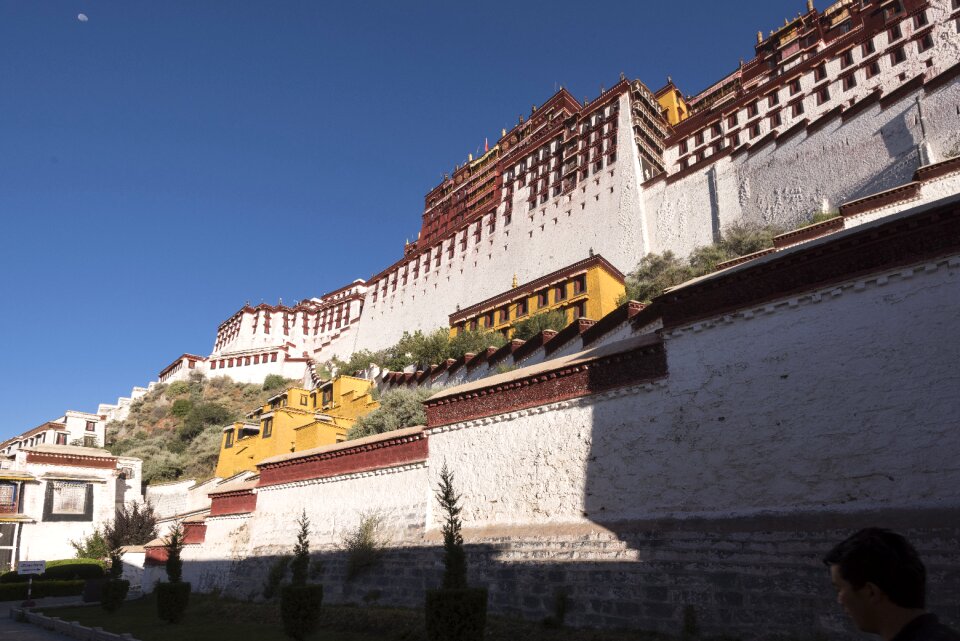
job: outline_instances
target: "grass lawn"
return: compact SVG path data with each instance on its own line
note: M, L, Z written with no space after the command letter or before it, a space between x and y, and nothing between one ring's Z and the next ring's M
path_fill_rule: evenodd
M128 632L141 641L237 641L241 639L255 639L259 641L286 641L280 622L279 603L252 603L194 594L181 624L169 624L158 619L155 599L152 595L140 600L127 602L115 613L107 613L98 606L59 608L43 608L45 614L118 633ZM425 637L422 611L375 607L323 606L321 628L311 641L423 641ZM651 633L549 629L539 623L489 617L486 637L488 641L633 641L665 641L668 637Z

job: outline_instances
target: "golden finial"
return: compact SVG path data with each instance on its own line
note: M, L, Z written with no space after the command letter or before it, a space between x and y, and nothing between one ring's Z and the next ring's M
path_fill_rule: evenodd
M473 155L474 154L470 153L468 155L468 161L471 162L473 161Z
M807 0L807 11L809 12L813 12L814 10L814 4L813 0Z
M502 128L501 137L505 137L507 132L505 128Z
M757 34L757 44L761 44L763 40L762 31L758 31Z
M513 276L512 284L512 288L517 288L518 286L518 281L516 273Z

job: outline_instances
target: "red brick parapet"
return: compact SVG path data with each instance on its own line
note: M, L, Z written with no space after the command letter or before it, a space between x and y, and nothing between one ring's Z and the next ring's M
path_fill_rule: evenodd
M496 415L546 404L595 394L664 377L667 373L666 353L662 342L655 336L645 336L580 354L486 379L442 393L425 401L428 428ZM616 352L618 345L624 349Z
M57 453L28 451L26 455L26 463L43 464L76 467L83 467L101 469L115 469L117 464L117 459L113 457L94 456L78 455L66 453L61 454Z
M844 229L843 217L838 216L818 223L805 226L776 236L773 240L776 249L782 249L799 243L826 235Z
M258 488L299 481L324 478L419 463L428 459L428 441L422 427L414 427L313 449L266 459L258 465L260 476Z
M841 215L845 217L852 216L916 198L921 195L921 184L917 180L904 185L884 191L841 205L840 210Z
M250 513L256 510L257 496L251 489L230 492L216 493L210 493L211 503L210 516L218 516L242 514Z
M205 541L206 527L206 523L200 519L199 521L187 522L183 524L184 535L183 544L200 544Z
M926 208L912 215L895 216L893 220L879 221L834 234L830 238L812 247L799 246L765 257L736 269L717 273L670 290L653 303L660 309L665 329L734 312L749 307L856 278L862 275L909 265L960 251L960 201L955 199L946 203Z

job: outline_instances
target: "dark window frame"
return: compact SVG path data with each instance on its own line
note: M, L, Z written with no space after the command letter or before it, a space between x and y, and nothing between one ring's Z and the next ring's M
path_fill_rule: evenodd
M53 503L54 483L58 481L47 481L45 491L42 521L47 522L88 522L93 521L94 504L93 483L84 483L80 481L65 481L72 483L85 484L84 507L84 512L80 514L66 514L53 512Z

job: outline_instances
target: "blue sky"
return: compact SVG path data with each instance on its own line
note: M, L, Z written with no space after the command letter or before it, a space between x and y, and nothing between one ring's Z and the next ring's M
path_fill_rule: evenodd
M182 0L0 0L0 215L3 243L0 259L0 289L7 308L0 316L0 395L6 408L0 438L6 438L74 409L90 412L154 378L159 370L182 352L210 353L217 325L247 301L294 302L374 274L401 256L404 240L417 236L424 194L458 163L563 85L581 99L615 83L621 71L656 90L669 74L685 93L696 93L752 56L756 30L768 31L805 8L803 0L666 3L373 2L330 4L313 1Z

